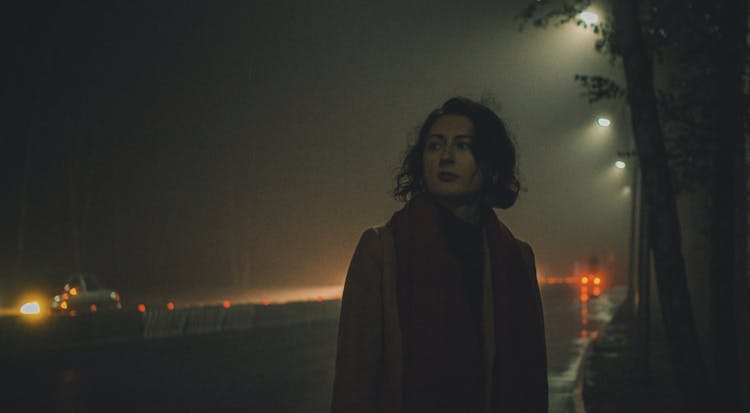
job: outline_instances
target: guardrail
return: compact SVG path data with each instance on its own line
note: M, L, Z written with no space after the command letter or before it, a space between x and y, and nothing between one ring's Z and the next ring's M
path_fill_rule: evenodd
M139 339L152 339L168 337L241 331L250 329L300 325L323 321L330 321L338 319L341 304L340 300L326 300L322 301L296 302L281 304L242 304L226 308L222 305L178 308L171 310L165 308L149 309L141 313L135 310L126 310L78 314L74 317L64 316L17 316L0 318L0 353L24 352L64 347L88 345L111 341Z

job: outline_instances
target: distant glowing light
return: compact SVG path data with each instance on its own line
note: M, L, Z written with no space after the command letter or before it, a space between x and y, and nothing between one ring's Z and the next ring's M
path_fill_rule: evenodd
M231 304L229 300L224 300L223 305L223 306L225 309L229 309L231 306Z
M614 166L619 169L625 169L626 167L626 163L623 161L619 160L615 162Z
M611 120L605 117L598 117L596 120L596 124L601 127L609 127L611 124Z
M594 297L598 297L601 293L601 288L599 286L595 286L593 290L593 295Z
M262 304L265 306L267 306L271 303L270 302L268 299L264 299L266 300L263 300Z
M589 25L598 23L599 21L599 17L596 13L585 11L587 12L582 12L580 15L580 19L585 23Z
M97 311L97 307L96 304L91 304L89 308L89 309L91 312L95 312Z
M171 301L167 303L166 307L169 311L173 311L175 308L175 304Z
M70 292L70 295L74 296L78 294L78 292L76 288L74 287L75 288L71 288L69 292Z
M69 313L69 316L74 317L78 316L77 315L77 311L73 310L72 309Z
M20 311L22 314L29 315L36 315L41 313L40 305L36 302L27 302L29 303L25 303L20 307Z
M322 302L324 300L322 296L318 296L317 299L318 302Z
M590 279L586 276L584 276L583 278L582 276L581 283L585 285L588 284L589 280Z
M594 281L594 285L600 285L601 283L601 279L599 277L595 277L593 283Z
M62 301L60 305L60 308L64 310L68 308L68 306L67 301Z
M143 304L138 304L137 308L138 312L143 313L146 311L146 306Z

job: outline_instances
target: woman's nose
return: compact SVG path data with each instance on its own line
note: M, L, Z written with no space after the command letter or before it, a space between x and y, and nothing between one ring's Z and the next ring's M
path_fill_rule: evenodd
M445 145L441 153L441 159L440 157L441 162L444 161L454 161L455 159L455 151L453 145Z

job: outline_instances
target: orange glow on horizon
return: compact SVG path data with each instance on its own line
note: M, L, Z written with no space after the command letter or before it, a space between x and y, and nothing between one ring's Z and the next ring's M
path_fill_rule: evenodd
M229 300L224 300L223 305L223 306L225 309L229 309L231 306L231 304Z
M268 306L270 303L271 302L267 299L264 299L263 302L262 302L264 306Z
M169 311L173 311L175 308L175 304L171 301L167 303L166 307Z

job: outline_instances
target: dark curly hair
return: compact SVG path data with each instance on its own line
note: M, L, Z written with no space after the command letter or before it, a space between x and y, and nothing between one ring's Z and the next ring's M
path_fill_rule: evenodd
M445 102L440 108L433 110L422 124L415 144L409 146L400 169L395 178L395 187L392 195L397 199L405 202L426 191L423 175L423 152L427 136L432 126L443 115L460 115L468 118L473 122L474 134L472 145L472 152L483 176L482 193L483 202L490 206L505 209L511 207L516 201L520 187L516 169L516 153L514 145L502 120L490 109L484 105L463 97L455 97Z

